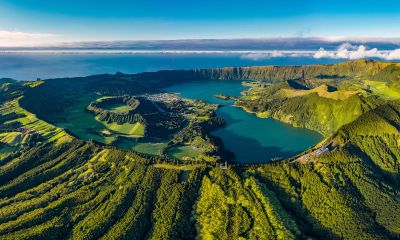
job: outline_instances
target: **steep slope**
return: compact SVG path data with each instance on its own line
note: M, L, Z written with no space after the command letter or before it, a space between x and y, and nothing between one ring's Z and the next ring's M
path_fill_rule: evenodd
M86 142L70 136L41 118L51 117L46 108L58 97L53 93L46 99L47 85L42 85L37 93L29 86L18 85L18 91L12 93L5 91L7 97L1 102L0 129L6 134L16 126L9 124L15 121L30 125L42 138L34 144L21 146L5 158L0 158L0 239L7 239L400 239L400 101L379 101L355 95L339 100L319 96L317 92L291 97L300 103L286 99L280 103L292 112L298 108L310 112L320 107L319 112L326 114L330 111L357 114L335 119L337 123L329 128L331 135L324 143L309 150L306 158L299 158L257 165L230 165L227 169L221 168L214 163L180 162L166 158L145 156L132 151L125 151L93 142ZM83 87L76 82L64 83L60 79L56 89L63 93L70 87ZM13 144L20 140L14 132L1 139ZM298 119L311 119L315 123L324 119L305 114ZM29 99L39 99L18 104L25 93L33 95ZM329 145L328 150L318 154L311 154L319 151L325 143ZM55 114L63 104L50 108ZM86 87L96 82L95 78L88 80ZM19 135L32 133L23 128ZM23 108L37 111L37 116ZM121 91L118 86L113 92Z
M145 80L145 82L154 83L154 81L160 82L167 84L171 81L175 83L190 80L212 79L229 80L252 80L271 83L277 83L284 82L288 80L303 79L336 79L340 80L357 77L371 78L377 74L383 69L391 65L398 67L396 63L383 62L372 60L357 60L335 64L328 64L320 65L318 64L306 66L273 66L239 67L233 67L206 69L171 71L162 71L151 73L142 73L130 75L132 78Z
M331 152L304 162L285 161L258 166L237 166L228 170L198 165L178 166L166 159L146 158L131 152L126 152L76 140L59 146L45 145L28 150L18 157L2 162L0 174L0 234L3 239L161 239L193 239L197 236L204 239L214 238L225 239L300 239L305 238L334 239L338 238L353 239L393 239L400 236L399 171L400 147L399 149L400 103L389 103L365 114L358 120L341 128L333 139L335 148Z
M296 79L325 78L352 77L356 76L371 77L392 63L388 63L371 60L358 60L356 61L351 61L337 64L333 64L301 66L271 66L249 67L225 68L219 69L199 70L196 72L209 79L223 79L254 80L272 83L284 82L284 81Z
M317 131L326 136L332 134L342 126L355 120L362 114L370 110L383 103L383 101L374 96L367 96L356 94L349 97L343 100L338 100L320 96L315 92L310 94L286 98L277 98L261 95L254 99L243 98L238 100L236 104L248 111L256 113L260 116L265 117L271 117L291 124L296 127L303 127Z
M231 173L218 170L219 174L214 173L204 179L198 207L208 206L207 211L203 210L198 218L200 222L199 235L228 239L242 237L248 239L253 235L252 220L262 219L262 209L256 210L247 204L257 204L257 198L249 198L248 182L255 182L263 189L263 196L274 210L267 215L261 236L271 236L283 239L310 237L325 239L395 239L400 237L400 166L400 102L394 102L379 107L362 115L359 119L343 127L332 139L334 147L329 153L300 162L295 160L263 165L259 167L252 166L234 178ZM237 229L233 231L227 226L234 226L233 222L239 222ZM238 231L240 235L227 235ZM213 220L204 219L204 214ZM212 217L210 212L219 213ZM203 203L208 197L208 205ZM241 166L235 170L241 172ZM236 212L246 212L236 215ZM270 208L264 206L265 211ZM300 228L300 233L295 230Z
M100 239L143 239L146 235L158 240L160 236L175 239L181 237L194 238L194 227L190 219L191 203L196 195L201 169L187 172L153 167L148 160L133 153L129 153L108 149L102 149L97 146L81 142L75 142L55 148L51 146L44 146L39 149L32 149L25 153L19 158L10 160L3 166L0 175L2 182L0 189L1 203L0 213L1 217L0 232L1 239Z

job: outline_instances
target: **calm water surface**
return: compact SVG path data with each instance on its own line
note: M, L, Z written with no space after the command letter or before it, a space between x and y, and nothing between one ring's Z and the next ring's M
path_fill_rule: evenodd
M209 103L213 103L222 104L223 106L217 110L217 114L225 119L227 126L212 133L222 138L226 148L234 152L239 163L261 163L270 161L273 158L287 158L295 155L301 152L322 140L322 136L316 132L301 128L295 128L287 124L268 118L258 118L254 114L250 114L239 108L232 105L234 101L226 101L215 98L213 94L222 94L232 96L240 96L240 92L245 90L240 81L219 81L208 81L175 85L166 89L167 91L179 93L182 97L203 100Z
M19 80L30 80L66 77L78 77L97 74L121 72L128 73L136 73L140 72L173 69L217 68L215 67L243 66L272 65L300 65L318 63L334 63L342 61L340 60L307 58L301 57L292 58L288 57L264 59L248 59L239 54L181 54L167 53L163 54L159 53L149 54L100 54L96 53L88 54L23 54L10 53L6 54L0 54L0 78L5 77L13 78Z

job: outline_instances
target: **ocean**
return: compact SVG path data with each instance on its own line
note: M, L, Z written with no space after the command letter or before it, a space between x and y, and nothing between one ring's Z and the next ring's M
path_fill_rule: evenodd
M255 58L240 54L217 54L195 53L190 54L182 53L178 53L112 54L111 53L101 54L94 53L88 54L39 54L31 53L27 54L17 53L2 53L0 56L0 78L6 77L18 80L35 80L38 78L42 79L85 76L97 74L122 72L125 73L135 73L161 70L211 68L247 66L276 65L280 66L285 65L299 65L323 63L336 63L345 60L331 59L315 59L311 57L291 57Z

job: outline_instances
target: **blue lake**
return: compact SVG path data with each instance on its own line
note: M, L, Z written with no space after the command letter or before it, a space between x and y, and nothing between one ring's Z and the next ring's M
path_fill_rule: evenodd
M264 163L276 158L286 158L291 157L301 152L322 140L323 136L313 131L302 128L295 128L290 125L268 118L259 118L253 114L248 113L241 109L232 105L234 101L226 101L215 98L213 94L222 94L232 96L240 96L240 92L245 90L240 81L208 81L188 83L175 85L165 89L167 91L179 93L184 98L200 99L210 103L214 103L224 105L217 110L217 114L225 119L227 126L214 132L213 135L221 137L224 143L225 147L235 153L237 162L242 163Z

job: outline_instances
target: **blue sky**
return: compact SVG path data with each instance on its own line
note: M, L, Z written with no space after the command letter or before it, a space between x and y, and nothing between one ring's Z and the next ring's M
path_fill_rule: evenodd
M164 39L240 38L313 37L400 37L400 1L388 0L373 1L367 0L362 1L326 0L283 0L269 1L207 0L197 1L171 0L167 1L155 0L138 1L118 0L68 0L0 0L0 45L12 45L48 42L69 41L102 41L125 40Z

